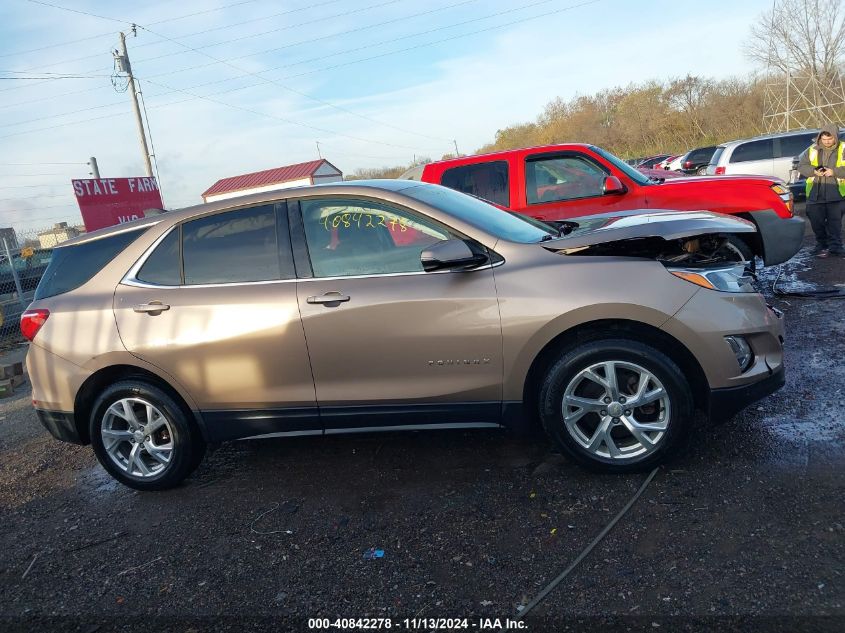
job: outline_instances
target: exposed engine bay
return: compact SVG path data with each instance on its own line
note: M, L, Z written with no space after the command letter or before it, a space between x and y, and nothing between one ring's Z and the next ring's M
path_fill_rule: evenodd
M659 237L648 237L628 239L566 249L560 251L568 255L613 256L638 257L658 260L664 264L691 266L711 266L717 264L746 261L742 251L742 247L738 245L736 236L712 233L699 236L669 240Z

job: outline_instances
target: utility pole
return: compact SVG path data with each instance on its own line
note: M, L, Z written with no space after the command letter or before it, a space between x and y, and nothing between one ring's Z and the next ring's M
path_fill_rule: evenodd
M458 149L457 141L455 140L453 140L453 141L455 148L455 156L458 157L460 156L460 153Z
M97 161L96 157L90 157L88 164L92 168L90 173L94 179L100 179L100 175Z
M322 158L319 141L316 141L316 145L318 153L318 156L321 160Z
M117 70L125 72L128 78L128 89L132 99L132 103L138 129L142 152L147 176L153 177L153 172L144 128L141 116L135 83L126 47L125 34L120 31L120 49L114 53Z

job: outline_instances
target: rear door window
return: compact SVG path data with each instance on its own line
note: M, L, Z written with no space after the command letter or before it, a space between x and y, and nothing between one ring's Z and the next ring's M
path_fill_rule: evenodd
M805 134L785 136L780 138L775 156L777 158L793 158L798 156L806 150L814 142L815 134Z
M149 228L144 228L126 231L70 246L58 247L53 250L50 263L37 287L34 298L38 300L68 292L82 285L88 281Z
M494 161L490 162L462 166L449 169L444 172L441 180L441 184L452 189L475 196L504 207L509 207L509 177L507 161Z
M184 280L185 285L266 281L283 278L277 236L277 224L274 206L270 204L257 207L237 210L208 216L184 223L182 227L182 249ZM292 271L286 271L286 278L292 278Z
M763 140L751 141L738 145L734 150L730 158L730 163L747 162L752 161L771 160L774 156L774 143L773 139L761 139Z

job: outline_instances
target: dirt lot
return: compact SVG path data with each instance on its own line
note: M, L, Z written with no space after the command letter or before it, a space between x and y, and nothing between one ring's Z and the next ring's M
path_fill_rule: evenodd
M405 618L468 618L467 630L482 630L485 618L511 618L571 563L640 487L645 476L596 476L565 462L544 439L516 439L497 432L448 432L249 441L223 445L183 487L165 493L141 494L114 483L97 464L89 448L58 443L38 424L25 387L0 406L0 630L308 630L308 617L392 617L393 627L433 630L435 622L404 622ZM845 420L845 304L842 300L774 299L787 318L787 387L723 425L696 429L690 452L659 472L632 509L596 548L525 620L529 631L632 630L841 631L845 626ZM845 282L845 259L814 261L803 254L785 267L779 283L785 288ZM382 558L366 558L371 547L385 551ZM768 271L762 281L770 289L776 271Z

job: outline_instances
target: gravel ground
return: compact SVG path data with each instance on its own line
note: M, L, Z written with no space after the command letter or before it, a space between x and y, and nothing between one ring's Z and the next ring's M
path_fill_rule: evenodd
M0 630L308 630L308 618L393 618L394 629L406 618L467 618L467 629L483 630L488 619L512 617L573 561L641 486L646 476L599 476L580 470L556 454L544 438L516 439L502 432L441 432L251 441L226 444L209 456L185 486L163 493L138 493L118 485L97 465L90 448L58 443L38 424L25 387L0 406ZM636 504L589 556L523 620L531 631L633 630L840 631L845 627L845 531L843 471L845 464L845 316L842 301L786 298L772 301L786 313L787 387L720 426L698 425L687 453L659 472ZM794 289L845 283L845 259L814 261L803 253L784 268L779 286ZM24 346L5 350L4 359L25 354ZM769 289L776 273L766 270L761 282ZM382 558L365 558L371 547L385 551ZM435 624L424 620L411 629L433 630Z

